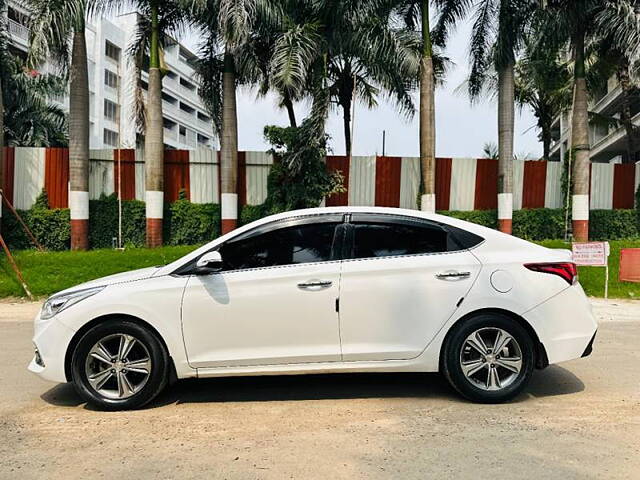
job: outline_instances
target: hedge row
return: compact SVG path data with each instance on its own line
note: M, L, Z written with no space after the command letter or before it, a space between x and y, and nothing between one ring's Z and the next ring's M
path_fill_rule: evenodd
M534 241L565 238L565 209L551 209L541 208L516 210L513 213L513 234L521 238ZM640 221L637 211L632 209L619 209L615 210L590 210L589 235L591 240L607 240L636 239L640 237ZM497 210L488 210L486 211L442 211L438 213L475 223L491 228L497 228Z
M165 207L163 236L165 245L187 245L204 243L220 236L220 210L217 204L194 204L186 200L179 200ZM47 209L45 197L44 206L41 198L30 210L20 212L25 222L45 248L52 250L64 250L70 247L70 224L69 209ZM513 235L529 240L563 239L565 228L564 209L526 209L513 211ZM590 239L597 240L640 239L640 222L636 210L591 210L590 215ZM114 195L90 201L89 240L91 248L113 248L118 229L118 202ZM145 242L146 219L144 201L123 201L122 229L124 244L128 246L143 246ZM32 247L22 228L11 213L6 212L2 220L2 232L10 248L18 250ZM442 211L438 213L497 229L497 212L493 210L483 211ZM246 224L265 216L262 206L246 206L241 210L240 223Z
M220 233L220 213L219 206L215 204L194 204L186 200L180 200L165 206L163 236L165 245L190 245L204 243L218 237ZM64 250L70 248L70 217L68 209L47 209L40 198L30 210L18 212L42 245L48 250ZM114 246L118 233L118 201L114 194L100 199L90 201L89 226L89 242L91 248L110 248ZM125 246L144 246L146 233L145 203L140 201L122 201L122 233ZM6 211L2 221L2 232L10 248L18 250L32 247L31 243L13 215Z

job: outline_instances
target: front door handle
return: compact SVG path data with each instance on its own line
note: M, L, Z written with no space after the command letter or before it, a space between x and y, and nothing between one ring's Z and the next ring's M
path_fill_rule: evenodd
M450 279L462 279L467 278L471 276L471 272L466 271L462 272L454 271L446 271L448 272L443 272L436 274L436 278L445 280Z
M332 285L332 281L327 281L317 280L313 279L315 280L310 280L306 282L299 283L297 284L298 288L305 290L322 290L328 288Z

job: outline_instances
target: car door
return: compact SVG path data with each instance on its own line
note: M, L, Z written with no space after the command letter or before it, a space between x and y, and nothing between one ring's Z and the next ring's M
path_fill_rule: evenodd
M343 360L351 361L409 359L419 355L455 310L472 285L480 270L481 266L477 259L457 242L451 231L440 225L411 217L388 215L354 214L348 228L348 236L351 247L342 267L340 298L340 317Z
M185 289L182 311L183 332L189 363L198 368L230 366L244 366L338 361L341 357L336 300L339 292L340 266L339 250L341 241L336 232L343 216L325 215L277 222L257 229L225 243L219 248L224 266L222 272L205 275L191 275Z

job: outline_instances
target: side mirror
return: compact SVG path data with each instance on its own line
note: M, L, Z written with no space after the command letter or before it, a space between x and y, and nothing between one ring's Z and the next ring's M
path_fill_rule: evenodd
M205 254L198 259L194 273L199 274L207 274L217 272L223 269L223 261L220 252L216 251L212 251Z

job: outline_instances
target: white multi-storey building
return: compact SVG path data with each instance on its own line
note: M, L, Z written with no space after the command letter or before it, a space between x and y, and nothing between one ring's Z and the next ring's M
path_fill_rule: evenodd
M640 162L640 152L636 151L631 159L627 153L627 137L624 127L607 126L602 122L591 122L589 132L591 161L603 163ZM622 89L617 79L614 75L607 83L605 91L601 92L590 101L589 108L590 112L608 117L619 118L622 96ZM558 161L564 159L569 143L570 112L566 111L556 118L553 125L553 141L550 152L550 159ZM632 122L636 127L640 127L640 104L637 99L631 102L631 108Z
M135 34L139 14L134 12L108 19L102 18L88 22L86 29L90 98L90 148L95 149L120 147L125 148L134 148L142 143L142 139L137 135L134 118L135 87L137 80L134 67L127 54L127 50ZM198 94L199 84L193 66L195 55L177 41L165 47L164 58L169 71L163 80L163 93L164 141L168 148L187 149L213 145L213 128L212 119L207 113ZM26 54L29 40L28 13L15 0L9 0L7 14L9 38L13 52ZM147 85L148 74L143 70L140 83L144 96ZM59 102L68 107L68 98L61 98Z

